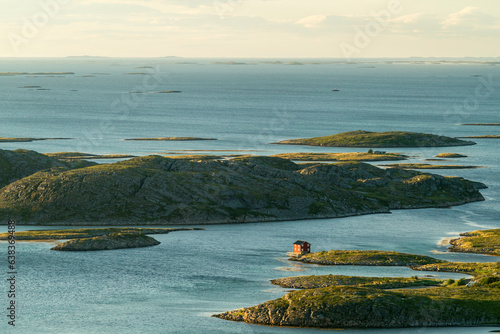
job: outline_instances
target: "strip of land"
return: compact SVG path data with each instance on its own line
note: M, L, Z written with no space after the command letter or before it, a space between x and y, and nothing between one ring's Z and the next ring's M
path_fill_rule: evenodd
M52 140L65 140L74 139L72 138L43 138L23 137L0 137L0 142L31 142L35 141Z
M469 123L465 124L461 124L461 125L470 126L500 126L500 123Z
M151 234L166 234L177 231L183 231L204 230L200 228L145 228L123 227L117 228L93 228L73 229L51 230L37 230L16 232L15 236L17 241L34 240L55 240L72 239L89 238L117 233L142 234L142 235ZM7 240L9 235L6 233L0 233L0 240Z
M500 135L481 135L479 136L475 136L459 137L460 138L468 138L485 139L499 139L500 137Z
M132 155L112 154L108 154L100 155L78 152L57 152L55 153L43 153L46 155L53 158L64 160L82 160L89 159L93 160L102 159L119 159L132 158L137 157Z
M398 164L390 164L380 165L378 166L385 167L397 168L408 169L467 169L484 168L484 166L464 165L438 165L422 163L400 163Z
M214 138L210 138L190 137L158 137L156 138L139 138L123 139L126 141L193 141L212 140L218 140Z
M402 154L396 153L384 153L357 152L351 153L285 153L273 155L270 157L277 157L297 161L381 161L404 160L408 158L407 156Z
M34 73L26 72L0 72L0 76L9 76L28 75L45 75L43 76L50 75L59 75L57 76L66 75L73 75L76 73L72 72L38 72Z

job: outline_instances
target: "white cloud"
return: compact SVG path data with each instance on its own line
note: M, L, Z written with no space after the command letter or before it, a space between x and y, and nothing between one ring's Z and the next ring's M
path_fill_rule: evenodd
M311 16L305 17L295 22L295 23L303 26L307 28L315 28L319 26L322 23L326 21L327 17L326 15L315 15Z
M450 14L442 23L442 27L446 29L452 27L462 27L468 29L474 28L478 26L490 25L495 23L498 19L479 10L479 8L475 7L468 6L461 10L461 11Z

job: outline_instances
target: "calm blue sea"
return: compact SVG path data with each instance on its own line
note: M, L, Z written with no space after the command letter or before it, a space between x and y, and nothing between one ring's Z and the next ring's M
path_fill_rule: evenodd
M232 60L167 58L156 59L68 58L64 59L0 59L0 72L26 72L31 74L8 76L0 74L0 137L61 137L73 139L19 143L0 143L0 149L30 149L42 152L78 151L90 153L136 154L223 153L275 154L285 152L351 152L360 149L269 145L275 141L293 138L319 136L360 129L375 131L402 130L457 136L500 134L500 127L461 126L462 123L500 123L500 67L473 62L465 64L433 61L424 63L372 60L356 63L344 63L327 60L294 60L304 65L271 64L255 59L234 60L237 64L218 64ZM0 284L1 332L34 333L298 333L321 333L311 329L273 328L229 322L209 317L215 313L258 304L284 295L286 291L269 283L270 279L287 276L321 274L388 276L425 275L405 268L345 267L323 267L290 263L284 255L298 238L309 241L314 251L333 249L380 249L422 254L455 261L499 261L489 256L446 252L446 238L456 237L460 232L500 227L499 139L478 139L475 147L386 149L411 155L411 162L421 162L442 152L457 152L470 156L452 163L486 166L480 169L435 171L444 175L455 175L486 183L490 188L482 191L487 201L445 209L402 210L387 214L344 218L253 224L205 226L205 230L155 236L162 244L151 248L90 253L66 253L50 251L51 243L17 243L17 317L15 329L7 325L7 282ZM495 328L417 328L388 330L345 330L346 333L487 333ZM217 138L217 141L171 142L144 142L122 141L127 138L188 136ZM0 243L0 278L7 275L7 243ZM38 75L43 72L74 72L70 75ZM18 226L18 231L43 227ZM157 93L176 89L182 93ZM443 273L443 278L462 276Z

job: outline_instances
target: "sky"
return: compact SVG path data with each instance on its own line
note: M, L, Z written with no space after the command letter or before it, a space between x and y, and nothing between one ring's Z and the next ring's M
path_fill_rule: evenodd
M162 57L167 56L194 57L327 58L424 57L500 57L500 1L494 0L245 0L0 0L0 57L58 57L86 55L116 57Z

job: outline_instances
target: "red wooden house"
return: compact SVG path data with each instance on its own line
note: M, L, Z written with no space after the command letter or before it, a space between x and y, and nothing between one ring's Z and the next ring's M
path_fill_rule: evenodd
M294 253L297 253L306 254L310 253L310 243L303 241L299 240L294 243Z

